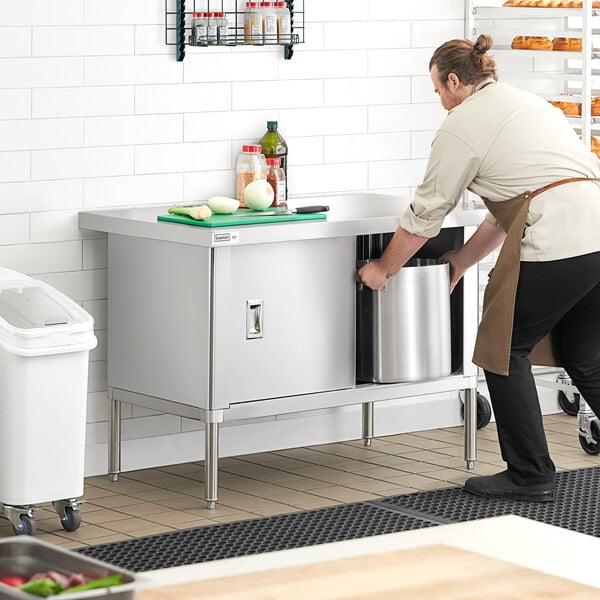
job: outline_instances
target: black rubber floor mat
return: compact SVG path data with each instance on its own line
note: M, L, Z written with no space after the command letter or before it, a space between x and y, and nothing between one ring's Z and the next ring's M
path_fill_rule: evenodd
M459 522L509 514L513 514L600 538L600 512L597 507L600 496L600 467L561 472L557 476L556 500L550 503L536 503L520 501L483 499L469 494L458 487L385 498L379 500L331 507L315 510L191 529L108 544L79 548L77 552L129 570L138 572L307 546L429 527L445 523Z
M427 516L432 519L450 522L459 522L509 514L517 515L600 538L600 513L599 509L600 487L600 467L589 468L557 473L556 497L554 502L542 503L508 500L486 499L471 495L460 488L452 488L386 498L379 501L379 505L387 505L401 512L405 511L413 514Z
M135 572L148 571L164 568L205 562L234 557L307 546L435 526L438 522L403 514L394 509L367 503L356 503L315 510L191 529L108 544L79 548L77 552Z

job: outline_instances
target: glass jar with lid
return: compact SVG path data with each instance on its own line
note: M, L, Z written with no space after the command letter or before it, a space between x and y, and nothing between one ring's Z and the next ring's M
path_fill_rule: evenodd
M246 44L250 44L259 45L263 44L263 40L264 18L259 6L259 2L246 2L246 9L244 15L244 40Z
M206 13L202 12L194 12L192 16L192 28L193 44L201 46L207 46L207 29L208 23Z
M207 21L207 45L217 45L218 41L218 21L215 13L211 12L206 13Z
M262 147L259 145L243 145L242 152L238 157L236 169L236 196L240 203L240 208L247 208L244 196L244 190L248 184L257 179L266 179L267 175L267 167L265 158L262 152Z
M229 41L229 24L226 12L216 12L217 22L217 28L218 45L228 45Z
M274 197L271 207L287 208L286 185L286 181L285 174L281 165L281 158L266 158L267 168L267 180L273 189L274 193Z
M265 44L277 44L277 13L273 2L268 1L260 2L260 7L263 17L263 36Z
M274 3L277 14L277 35L279 44L288 44L292 42L291 27L291 14L286 1L278 1Z

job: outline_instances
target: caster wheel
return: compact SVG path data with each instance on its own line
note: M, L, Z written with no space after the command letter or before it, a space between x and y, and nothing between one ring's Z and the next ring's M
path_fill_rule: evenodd
M69 506L64 507L64 515L60 519L63 530L71 532L77 530L81 524L81 514L79 510Z
M579 435L579 441L581 446L585 452L591 455L596 455L600 454L600 424L595 420L590 422L590 430L593 441L589 442L584 436Z
M574 394L574 401L571 401L565 393L561 391L558 394L558 401L559 405L563 412L570 416L577 416L579 409L579 394Z
M491 406L487 398L477 392L476 421L476 426L478 430L483 428L487 426L491 419L492 413ZM461 414L464 421L464 404L461 408Z
M13 525L13 531L15 535L34 535L37 529L35 519L27 515L20 515L19 519L20 521L20 526Z
M482 395L478 393L477 396L477 429L481 429L487 426L491 420L492 412L491 405L487 398Z

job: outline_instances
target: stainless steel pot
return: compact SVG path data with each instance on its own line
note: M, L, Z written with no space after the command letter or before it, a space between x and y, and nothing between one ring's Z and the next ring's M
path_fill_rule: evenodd
M380 383L390 383L441 378L451 373L451 337L450 316L449 265L434 259L417 259L409 261L388 283L382 290L375 292L359 283L357 289L357 380ZM368 261L360 261L359 268Z

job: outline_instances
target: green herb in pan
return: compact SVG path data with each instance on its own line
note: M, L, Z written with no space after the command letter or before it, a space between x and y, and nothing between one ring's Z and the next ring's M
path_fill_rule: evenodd
M92 580L84 584L72 587L60 592L62 594L66 594L83 591L113 586L121 585L124 574L116 574L111 576Z
M41 579L34 579L16 589L34 595L42 597L46 597L58 594L62 592L63 588L61 584L49 578L45 578Z

